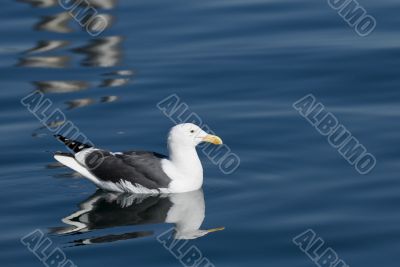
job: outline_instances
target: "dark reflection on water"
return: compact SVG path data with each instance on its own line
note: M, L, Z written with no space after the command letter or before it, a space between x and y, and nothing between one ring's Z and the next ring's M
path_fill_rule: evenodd
M73 241L69 242L75 246L91 245L96 244L107 243L125 240L133 239L152 236L155 233L151 231L135 231L137 232L132 232L120 234L110 234L98 237L89 238L85 239L77 239Z
M92 7L98 9L110 9L114 8L117 2L116 0L84 0L86 1L76 0L66 1L66 2L55 0L16 0L19 2L30 4L32 7L39 8L61 7L60 2L68 6L76 6L70 10L53 15L47 15L42 17L39 22L35 24L34 29L41 31L46 31L58 33L67 33L75 31L70 25L72 20L73 20L73 16L81 19L81 23L84 24L92 17L86 15L85 12L90 9L87 7ZM111 26L114 17L109 14L105 13L99 13L106 22L107 27Z
M121 59L121 55L120 46L123 38L119 36L111 36L109 37L99 38L95 40L90 40L88 45L74 49L75 52L83 54L87 57L80 63L84 66L101 67L111 67L119 65Z
M48 52L59 49L69 45L70 42L69 41L61 40L41 40L39 41L38 41L36 46L26 51L27 54Z
M99 190L84 201L79 204L79 210L63 218L62 222L68 225L63 227L52 228L50 233L59 234L74 234L109 228L114 228L124 226L135 226L152 224L169 223L174 224L174 238L179 239L194 239L223 229L222 227L206 230L201 230L200 228L205 218L205 204L203 192L202 190L179 194L157 195L143 195L121 194L101 191L103 190ZM98 236L85 239L74 240L73 243L82 245L94 243L111 242L133 238L148 236L153 234L153 232L135 231L135 232L120 234L108 234L104 236Z
M86 45L80 45L74 48L74 43L67 38L64 39L59 36L53 40L38 40L35 46L27 50L22 54L17 66L21 67L38 68L58 68L65 69L74 67L74 63L77 62L83 67L100 67L104 69L121 66L122 58L121 46L124 39L120 36L107 36L105 31L101 36L93 38L86 32ZM133 71L124 69L120 70L109 70L113 77L101 78L99 73L98 81L70 80L49 80L31 81L38 91L39 90L45 93L67 93L81 91L95 86L100 87L121 87L129 84ZM63 34L68 38L68 34L74 31L72 25L74 22L78 28L80 23L73 20L72 16L67 12L62 12L57 14L43 17L33 28L37 30ZM90 5L100 10L112 10L118 1L110 0L89 0ZM43 9L53 7L59 4L57 1L24 0L23 3L30 3L33 7ZM110 22L107 25L108 28L112 27L112 15L106 14L100 14ZM69 101L68 106L74 107L76 102L83 102L79 99ZM105 99L112 98L114 102L119 97L106 96ZM98 103L111 102L106 100L97 102ZM79 55L84 55L84 59L80 59Z
M100 88L112 88L128 86L135 71L128 69L120 68L123 61L122 44L124 40L121 36L113 35L108 37L107 28L99 37L92 37L82 29L84 37L79 39L79 43L72 40L70 35L81 25L67 12L58 12L53 15L48 15L47 9L52 10L56 7L60 7L57 1L24 0L23 3L29 3L32 7L37 8L44 14L32 28L37 31L45 31L49 33L47 39L39 39L33 47L20 54L19 62L15 66L26 68L39 68L44 70L39 79L31 81L34 89L46 94L63 94L67 93L75 95L65 101L65 111L73 110L98 104L117 102L121 97L114 92L109 95L103 92L99 95L81 97L77 94L95 87ZM112 16L107 13L114 9L117 1L111 0L89 0L90 5L94 7L109 21L108 28L112 27ZM90 71L90 78L86 79L67 78L68 70L78 70L83 73ZM32 137L42 137L47 136L46 126L41 126L32 133ZM51 120L46 122L48 127L53 128L60 126L63 122ZM54 80L54 71L46 77L46 69L55 69L58 78ZM90 69L100 67L94 71L95 77Z
M96 101L95 100L91 98L87 98L83 99L77 99L69 101L66 102L66 103L68 106L67 110L79 108L91 105L92 104Z
M20 61L17 66L23 67L40 68L67 68L70 61L70 57L68 56L26 56L22 58L21 57Z
M59 5L59 0L16 0L19 2L31 4L33 7L42 8L46 8L55 6ZM117 0L85 0L90 3L90 5L97 8L110 9L114 8L117 2ZM76 1L73 0L69 1L65 1L68 2L80 2L82 1L74 0Z
M17 2L26 3L27 3L33 6L33 7L40 8L46 8L56 6L58 4L58 0L17 0Z
M75 109L84 107L89 106L96 103L110 103L118 100L118 97L116 96L103 96L105 97L101 97L98 101L96 99L92 98L77 99L65 102L67 106L67 110Z
M49 16L44 16L35 26L34 24L34 29L40 31L45 31L57 33L68 33L73 32L73 30L69 25L72 19L71 15L67 12L62 12L57 14Z
M33 84L35 85L36 89L44 93L64 93L75 92L87 89L89 88L89 86L88 82L82 81L34 81Z

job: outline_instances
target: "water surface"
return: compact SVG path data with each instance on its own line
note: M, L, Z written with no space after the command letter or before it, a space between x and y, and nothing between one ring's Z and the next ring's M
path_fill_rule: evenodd
M41 90L95 145L115 151L141 149L166 153L166 134L173 124L155 105L170 94L176 94L217 133L241 160L240 168L227 176L204 155L200 154L205 171L205 183L203 187L204 215L199 229L226 228L189 241L216 266L260 266L293 267L314 266L313 262L292 243L292 238L310 227L351 266L396 266L399 261L400 216L399 145L399 51L400 39L397 33L399 2L392 0L358 2L377 19L377 29L368 37L359 37L325 1L234 0L170 1L96 1L96 9L110 20L109 28L97 37L90 36L53 0L6 1L0 12L0 74L1 87L0 98L0 150L1 177L0 262L5 266L44 266L21 242L19 238L39 228L78 266L181 266L180 262L157 240L158 236L175 225L165 222L165 217L172 205L169 199L151 198L143 201L108 196L98 192L91 183L57 164L49 151L65 150L51 134L19 101L33 90ZM341 157L313 127L292 108L292 103L309 93L314 94L377 159L377 165L369 175L361 175ZM86 222L81 231L61 233L71 225L61 220L75 213L71 221ZM94 205L83 214L75 214L85 208L85 202ZM200 214L195 212L182 219L191 219Z

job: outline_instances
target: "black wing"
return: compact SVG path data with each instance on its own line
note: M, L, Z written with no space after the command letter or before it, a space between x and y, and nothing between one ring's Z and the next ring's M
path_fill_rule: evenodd
M72 140L65 137L61 135L57 134L58 135L54 135L58 140L65 144L65 145L76 153L77 153L87 148L91 148L92 147L91 145L82 143L76 140Z
M161 160L167 156L165 156L154 152L136 151L131 151L114 154L104 150L95 150L85 157L85 164L96 177L102 181L117 183L122 179L131 182L133 185L138 184L150 189L167 188L171 180L163 171L161 165Z

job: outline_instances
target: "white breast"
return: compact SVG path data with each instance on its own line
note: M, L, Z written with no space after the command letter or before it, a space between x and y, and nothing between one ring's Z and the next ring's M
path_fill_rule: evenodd
M197 172L195 167L192 171L186 170L183 171L175 166L174 163L167 159L163 159L161 162L161 166L163 170L167 175L168 177L172 179L171 183L170 183L168 188L171 193L179 193L193 191L200 189L202 185L203 181L203 175L202 170Z

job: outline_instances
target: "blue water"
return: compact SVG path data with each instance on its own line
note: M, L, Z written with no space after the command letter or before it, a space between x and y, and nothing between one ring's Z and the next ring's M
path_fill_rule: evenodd
M39 121L19 101L38 88L97 146L115 151L141 149L166 153L166 134L173 123L155 105L170 94L177 94L240 158L241 164L234 173L226 175L201 152L205 173L204 194L205 216L200 229L226 228L189 241L215 266L260 266L293 267L316 266L291 240L307 229L312 229L350 266L397 266L399 261L400 219L400 153L400 122L399 71L400 39L398 33L400 2L392 0L359 0L360 4L377 20L377 28L369 37L361 37L324 1L239 0L165 1L158 0L136 1L91 1L99 12L108 16L112 22L102 34L93 38L53 0L5 1L0 11L0 107L0 201L0 266L44 266L19 240L38 228L78 266L182 266L179 261L156 238L173 226L162 219L168 210L163 199L148 199L155 202L152 209L142 209L143 202L134 202L124 208L117 200L109 200L88 181L56 163L50 152L65 149ZM311 92L377 159L376 167L367 175L361 175L292 107L292 103ZM72 234L61 234L56 231L69 226L61 220L78 211L93 198L98 200L86 219L93 224L88 230ZM95 238L93 242L83 242Z

